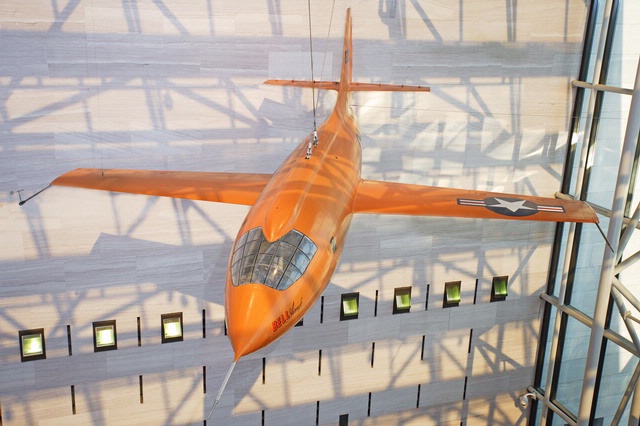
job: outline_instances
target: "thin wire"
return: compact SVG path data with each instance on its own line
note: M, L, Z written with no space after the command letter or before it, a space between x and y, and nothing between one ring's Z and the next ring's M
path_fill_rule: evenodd
M313 118L313 127L314 133L316 130L316 105L315 94L314 79L313 56L312 34L311 17L311 11L310 0L308 0L308 8L309 30L309 36L311 63L311 74L312 86Z
M325 42L325 48L324 52L322 65L321 69L320 80L319 89L321 85L322 84L325 64L327 55L328 47L328 42L332 25L333 15L334 17L335 0L333 0L331 12L329 25ZM317 107L317 103L319 103L319 96L316 102L316 106L315 104L314 111Z

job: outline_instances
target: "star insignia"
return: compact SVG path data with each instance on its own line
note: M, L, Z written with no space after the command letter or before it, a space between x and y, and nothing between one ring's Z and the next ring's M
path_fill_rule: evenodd
M539 205L531 201L523 199L506 197L489 197L484 199L471 199L457 198L457 205L479 207L484 207L500 215L520 217L533 215L538 212L565 213L563 206L551 206Z
M491 207L496 208L505 208L514 213L515 213L522 209L527 210L537 210L536 208L527 206L524 204L528 201L524 200L508 201L508 200L497 198L493 199L499 203L497 204L492 204Z

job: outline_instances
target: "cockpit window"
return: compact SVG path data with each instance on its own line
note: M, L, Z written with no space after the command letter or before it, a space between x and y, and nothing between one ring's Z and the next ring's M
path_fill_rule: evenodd
M306 270L317 250L317 246L306 236L297 230L293 230L274 242L269 242L264 236L259 226L243 234L237 242L232 259L231 275L234 286L250 283L263 284L275 289L282 290L286 289L299 279Z

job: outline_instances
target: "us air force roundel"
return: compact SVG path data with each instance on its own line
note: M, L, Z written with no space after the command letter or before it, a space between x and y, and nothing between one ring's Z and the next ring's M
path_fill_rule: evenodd
M520 217L529 216L540 212L565 213L563 206L552 206L538 205L534 202L522 199L512 198L506 198L491 197L480 200L457 198L458 205L480 207L484 207L500 215Z

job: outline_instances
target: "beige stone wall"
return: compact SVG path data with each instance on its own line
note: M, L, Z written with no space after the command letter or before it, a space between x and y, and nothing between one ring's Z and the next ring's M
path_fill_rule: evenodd
M307 91L260 85L266 78L309 78L307 2L144 2L7 0L0 3L0 403L3 425L73 425L202 424L233 357L224 329L223 286L229 252L247 207L52 187L20 208L16 202L36 192L60 174L78 167L271 172L311 129L312 95ZM350 424L524 424L526 415L513 401L533 380L542 291L546 278L554 225L453 219L359 216L354 219L340 266L324 295L324 306L314 305L301 326L275 344L240 361L210 424L262 425L283 424L337 424L340 414L349 414ZM353 7L355 80L430 85L432 94L358 94L352 99L363 133L363 177L375 179L552 196L560 185L571 96L569 83L577 72L586 10L583 1L547 2L336 2L332 19L330 5L312 1L315 78L338 78L345 8ZM17 331L44 327L48 359L21 363ZM93 353L92 321L117 320L118 351ZM185 341L161 345L160 314L183 311ZM340 294L360 291L361 314L357 321L339 322ZM392 316L393 288L412 285L412 313ZM442 309L444 282L462 281L462 306ZM489 303L492 276L509 275L508 301ZM333 107L331 93L319 94L319 121ZM70 386L74 386L76 415L72 411ZM72 356L68 349L67 326L71 329ZM140 403L140 375L143 379L143 399ZM136 335L140 317L141 347Z

